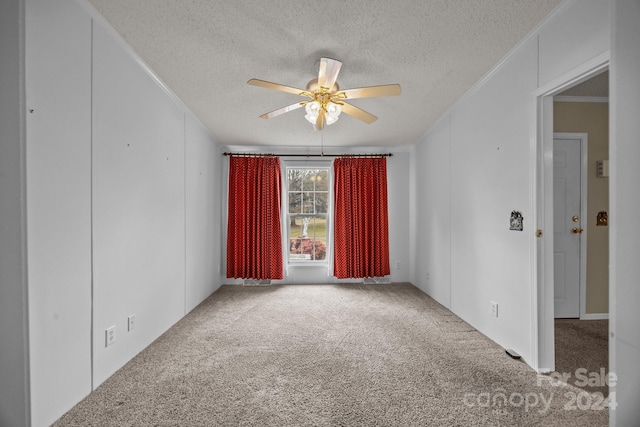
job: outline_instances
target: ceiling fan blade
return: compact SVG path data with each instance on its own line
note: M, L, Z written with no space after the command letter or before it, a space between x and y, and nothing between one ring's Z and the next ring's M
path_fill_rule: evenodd
M334 59L328 58L321 58L320 67L319 66L318 84L321 88L325 88L329 91L331 91L337 79L337 77L341 68L342 62Z
M401 88L399 84L390 84L388 85L372 86L359 88L349 89L337 92L335 96L346 99L351 99L386 96L396 96L401 94Z
M341 108L343 112L356 118L368 124L370 124L376 121L377 117L359 108L347 103L341 103Z
M275 83L253 78L255 79L250 79L247 83L251 85L262 87L289 93L302 96L310 96L310 94L305 90L283 85Z
M314 126L315 130L320 131L324 128L325 122L326 122L325 113L324 111L321 111L318 115L316 122Z
M261 115L258 117L265 119L269 119L294 110L300 108L306 104L306 103L307 102L304 101L286 106L270 112Z

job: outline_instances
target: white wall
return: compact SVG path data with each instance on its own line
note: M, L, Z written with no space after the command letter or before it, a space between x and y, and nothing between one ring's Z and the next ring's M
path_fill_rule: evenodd
M640 0L614 0L612 4L612 46L610 76L611 87L610 110L611 136L610 140L611 170L611 191L610 296L610 370L616 373L619 380L614 390L619 408L610 412L611 426L623 426L640 425L640 413L638 409L638 397L640 393L640 334L638 328L640 317L637 306L640 299L640 265L638 261L638 242L640 238L640 226L636 216L640 209L640 194L637 189L640 178L640 123L638 119L640 112L640 28Z
M28 110L26 126L27 227L30 369L30 389L20 396L21 365L13 359L10 365L17 375L7 376L15 406L11 425L29 425L29 421L18 417L30 405L31 426L45 426L53 422L221 285L217 269L220 257L220 160L217 146L203 126L173 94L169 92L93 9L82 1L26 0L26 97ZM26 346L20 346L20 306L20 282L13 283L8 299L13 307L5 312L14 314L12 339L17 345L10 357L25 356ZM15 162L11 192L13 212L20 212L19 140L6 154ZM116 343L105 347L105 328L116 325ZM19 265L20 227L16 227L12 245ZM127 332L127 316L136 315L136 329ZM19 279L19 270L15 269L12 280Z
M25 193L24 170L24 39L23 35L24 27L23 0L0 1L0 107L0 344L0 421L1 426L20 426L28 424L29 416L28 387L28 358L26 250L26 228L24 222L24 197Z
M414 154L415 161L414 172L416 188L413 194L416 212L414 222L414 230L420 230L420 233L412 233L416 241L413 245L415 258L412 262L413 272L413 283L444 306L451 307L451 239L451 167L450 120L448 117L443 124L430 133L429 142L417 145Z
M566 72L610 49L609 2L600 0L575 0L568 2L567 10L558 14L539 31L539 87L561 76Z
M91 391L91 115L91 20L88 14L72 2L28 1L26 5L26 99L29 112L26 117L27 147L27 207L31 408L33 425L46 425Z
M191 115L187 113L185 125L186 209L186 281L185 312L189 312L220 286L221 256L221 232L222 222L221 213L223 208L221 196L222 184L222 157L216 144L212 144L211 136L206 128ZM217 279L212 281L212 276Z
M536 89L606 51L609 45L608 3L596 0L567 3L557 14L517 47L511 54L457 103L421 140L416 150L418 170L416 174L417 201L416 206L416 250L419 255L414 265L416 285L505 348L513 348L530 363L533 358L531 332L532 307L531 298L533 288L530 253L535 226L532 222L533 215L530 148L532 127L531 96ZM524 215L524 232L509 231L509 215L515 209ZM490 300L499 303L498 319L490 315ZM449 247L452 252L449 259L439 251ZM433 184L434 177L431 171L437 171L438 182ZM442 201L437 208L431 204ZM445 159L451 159L449 169ZM428 242L423 249L420 242Z
M185 313L185 239L184 112L156 82L103 26L95 24L93 36L93 224L94 372L94 388L177 321ZM105 330L115 324L117 343L105 348ZM127 317L136 315L136 330L127 332Z
M398 151L390 150L395 154L387 160L388 211L389 221L389 245L392 282L407 282L411 280L410 235L411 237L410 222L410 153L405 151ZM396 268L396 262L400 262L400 267Z
M532 230L528 188L529 111L528 94L536 88L536 41L532 39L526 43L484 84L459 105L451 115L451 309L480 330L491 330L493 339L498 342L509 342L509 347L525 355L529 342L528 336L521 331L530 329L530 289L527 285L530 275L528 251ZM515 210L524 215L525 231L509 231L510 213ZM490 301L498 302L498 319L490 315Z

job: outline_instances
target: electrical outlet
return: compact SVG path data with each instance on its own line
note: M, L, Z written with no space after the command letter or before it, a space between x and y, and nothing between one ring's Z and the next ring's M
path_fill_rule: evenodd
M115 343L116 339L116 326L114 325L106 329L105 334L105 347L107 347Z
M395 269L400 269L401 267L401 263L400 261L396 261L395 265Z
M491 314L492 316L497 318L498 316L498 303L496 302L491 301Z
M428 272L426 275L426 280L429 281L430 279L430 275Z
M135 329L135 314L133 314L128 317L128 330L129 332Z

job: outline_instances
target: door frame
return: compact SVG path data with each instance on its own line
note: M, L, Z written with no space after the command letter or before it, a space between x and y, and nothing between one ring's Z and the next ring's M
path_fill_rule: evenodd
M540 373L555 371L554 313L553 240L553 96L604 71L609 68L610 55L608 51L601 54L533 91L530 97L531 126L530 131L530 178L531 188L530 195L531 209L536 230L530 236L530 265L532 289L531 298L531 343L532 355L531 366Z
M557 139L576 139L580 141L581 158L580 161L580 210L579 214L580 218L580 225L584 230L580 237L579 258L580 258L579 281L579 318L584 320L586 312L586 293L587 263L587 242L588 238L587 227L588 223L587 215L588 177L587 173L588 165L588 133L583 133L553 132L553 142Z

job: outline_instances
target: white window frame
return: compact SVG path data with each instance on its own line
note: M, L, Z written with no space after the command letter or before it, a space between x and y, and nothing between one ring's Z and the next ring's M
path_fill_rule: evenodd
M333 207L334 201L333 174L333 162L329 160L288 160L283 162L282 187L283 189L281 223L284 225L283 230L283 252L285 255L285 264L288 270L291 267L326 267L330 269L332 262L333 236ZM289 247L291 237L289 235L289 204L288 169L302 169L300 168L313 169L324 169L328 170L329 183L328 186L328 203L326 217L326 255L324 260L307 260L291 259Z

